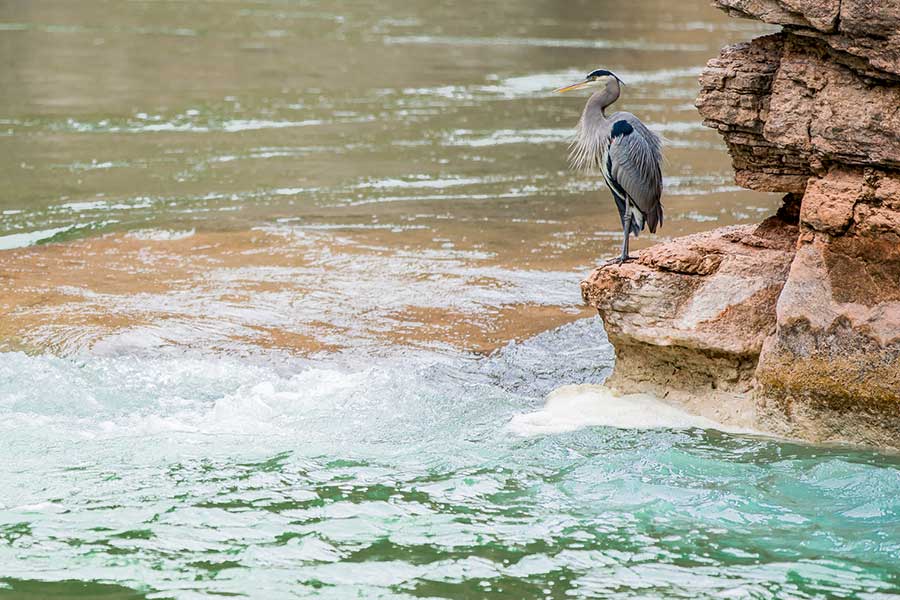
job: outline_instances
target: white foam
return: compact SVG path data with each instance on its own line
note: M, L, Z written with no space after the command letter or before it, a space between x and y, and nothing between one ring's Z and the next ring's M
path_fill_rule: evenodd
M529 436L567 432L589 427L599 426L626 429L688 429L693 428L714 429L738 433L747 431L726 426L706 418L693 415L661 401L652 395L644 394L632 394L622 395L602 385L567 385L556 389L548 395L544 408L534 412L514 416L507 428L518 435Z
M136 230L127 234L127 237L145 241L174 241L186 239L193 236L197 231L193 228L189 230L166 230L150 229Z
M63 204L59 206L60 209L64 209L75 212L104 209L108 206L107 201L99 201L73 202Z

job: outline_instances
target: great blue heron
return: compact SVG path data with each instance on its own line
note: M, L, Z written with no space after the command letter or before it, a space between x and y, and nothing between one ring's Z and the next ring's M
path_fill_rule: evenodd
M599 69L589 73L584 80L555 90L559 93L583 89L598 88L587 101L579 122L569 158L571 164L575 169L590 170L599 167L616 203L622 222L624 237L621 256L606 262L622 264L629 259L629 234L633 232L637 236L646 224L652 234L663 221L663 210L660 200L662 187L661 162L661 140L634 115L627 112L616 112L607 117L604 110L619 99L621 79L608 70Z

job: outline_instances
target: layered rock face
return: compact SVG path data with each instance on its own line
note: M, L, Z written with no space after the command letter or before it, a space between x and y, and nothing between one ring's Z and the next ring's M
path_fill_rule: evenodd
M900 176L870 169L851 169L835 166L823 177L810 179L802 204L800 237L788 277L777 304L776 333L765 341L757 373L760 422L777 432L820 440L848 439L877 445L900 446Z
M643 252L638 263L595 271L583 284L584 297L601 311L619 359L609 384L626 391L651 391L702 408L705 414L751 424L786 435L821 441L851 441L900 448L900 0L715 0L715 4L731 13L784 25L783 32L726 48L704 70L697 105L706 124L721 131L732 155L738 183L753 190L787 192L785 210L753 231L729 228L672 242ZM799 201L799 221L794 225L791 207Z

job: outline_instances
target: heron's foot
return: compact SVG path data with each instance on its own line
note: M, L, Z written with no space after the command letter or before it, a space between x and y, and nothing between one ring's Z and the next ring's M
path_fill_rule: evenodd
M623 255L603 262L600 266L603 267L614 265L621 265L626 262L637 260L637 257Z

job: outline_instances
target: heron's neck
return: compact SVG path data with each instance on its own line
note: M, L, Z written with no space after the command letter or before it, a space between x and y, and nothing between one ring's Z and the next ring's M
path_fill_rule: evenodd
M615 85L610 85L601 90L594 93L589 99L585 108L585 114L590 113L606 119L605 109L607 108L618 100L620 91L619 87L616 83Z
M588 99L576 130L576 135L571 148L570 157L570 164L577 169L590 170L600 165L604 150L603 142L609 121L605 114L605 109L618 98L618 89L613 90L608 87L595 93Z

